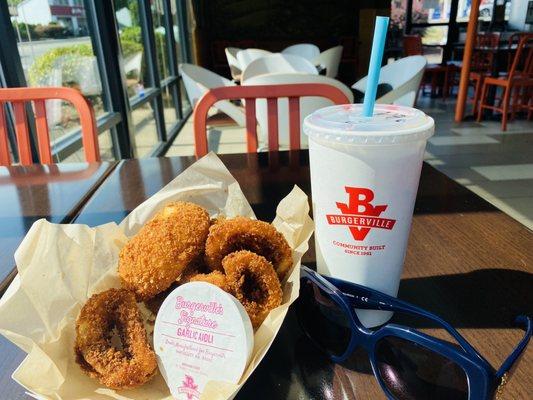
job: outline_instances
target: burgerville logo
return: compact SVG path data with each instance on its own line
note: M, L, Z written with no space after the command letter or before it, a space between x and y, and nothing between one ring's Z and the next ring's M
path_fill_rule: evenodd
M373 205L372 202L375 196L373 191L367 188L349 187L345 187L348 197L348 203L336 202L336 206L340 210L341 214L327 214L326 217L329 225L342 225L347 226L355 241L361 241L365 239L371 229L381 229L392 230L395 224L396 220L392 219L380 218L379 216L387 209L388 205Z

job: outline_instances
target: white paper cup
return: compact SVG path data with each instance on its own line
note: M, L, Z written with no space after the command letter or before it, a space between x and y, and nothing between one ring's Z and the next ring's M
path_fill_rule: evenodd
M370 287L393 296L397 295L408 239L426 142L434 130L434 120L417 109L392 105L375 105L374 117L362 117L362 104L327 107L316 111L304 119L304 132L309 136L309 149L316 250L318 272L323 274ZM384 324L393 314L389 312L368 310L357 310L357 314L362 323L368 327Z

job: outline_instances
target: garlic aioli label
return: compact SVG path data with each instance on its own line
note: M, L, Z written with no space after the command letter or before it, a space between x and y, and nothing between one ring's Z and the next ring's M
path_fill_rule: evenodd
M240 379L249 360L253 347L253 331L250 320L244 309L237 299L212 284L201 282L191 282L177 288L165 299L157 315L154 331L154 348L158 358L159 368L173 395L176 399L192 400L199 399L206 384L209 380L237 383Z

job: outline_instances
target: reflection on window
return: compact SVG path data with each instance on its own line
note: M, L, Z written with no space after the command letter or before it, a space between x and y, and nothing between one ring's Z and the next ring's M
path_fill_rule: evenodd
M481 0L479 8L479 21L485 21L490 22L493 17L495 4L494 3L495 0ZM458 6L457 21L460 22L467 22L469 19L471 8L471 0L459 0ZM500 6L505 8L504 13L504 20L508 22L511 9L511 1L502 1L497 1L495 6Z
M28 86L63 86L78 89L90 100L97 116L105 112L102 99L102 87L96 58L90 40L83 2L72 0L8 0L11 19L17 39L18 49ZM58 99L46 102L48 120L52 142L79 129L79 117L73 106Z
M174 105L172 94L172 89L168 86L162 90L162 97L165 123L167 128L167 133L171 129L178 120L177 111Z
M109 161L115 159L113 151L112 132L111 130L104 131L106 132L99 133L98 137L100 152L100 156L103 161ZM85 162L85 156L84 149L80 148L73 153L66 156L58 155L58 160L56 161L61 163L68 162Z
M132 112L132 121L134 125L135 136L134 137L134 146L137 152L136 157L145 157L149 155L154 148L159 142L154 112L154 103L152 101L144 104Z
M160 78L163 79L170 75L169 69L170 61L166 44L166 31L164 21L164 12L162 0L153 0L151 3L151 8L154 31L154 35L157 59Z
M136 95L142 95L148 83L146 63L144 53L144 48L139 17L139 9L137 0L114 0L121 47L124 59L124 67L126 78L128 95L132 97Z
M451 0L413 0L412 11L412 23L442 23L449 22L451 4Z
M172 21L173 25L174 37L176 47L176 51L178 62L178 63L183 62L182 50L181 48L180 39L179 22L176 3L175 1L172 1L171 4Z

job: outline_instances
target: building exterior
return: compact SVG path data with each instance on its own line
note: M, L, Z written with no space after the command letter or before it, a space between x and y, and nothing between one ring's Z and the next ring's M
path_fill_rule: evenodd
M10 8L12 15L12 20L21 23L28 22L35 24L47 25L51 23L58 23L71 31L74 36L87 35L88 29L83 0L23 0L15 6Z

